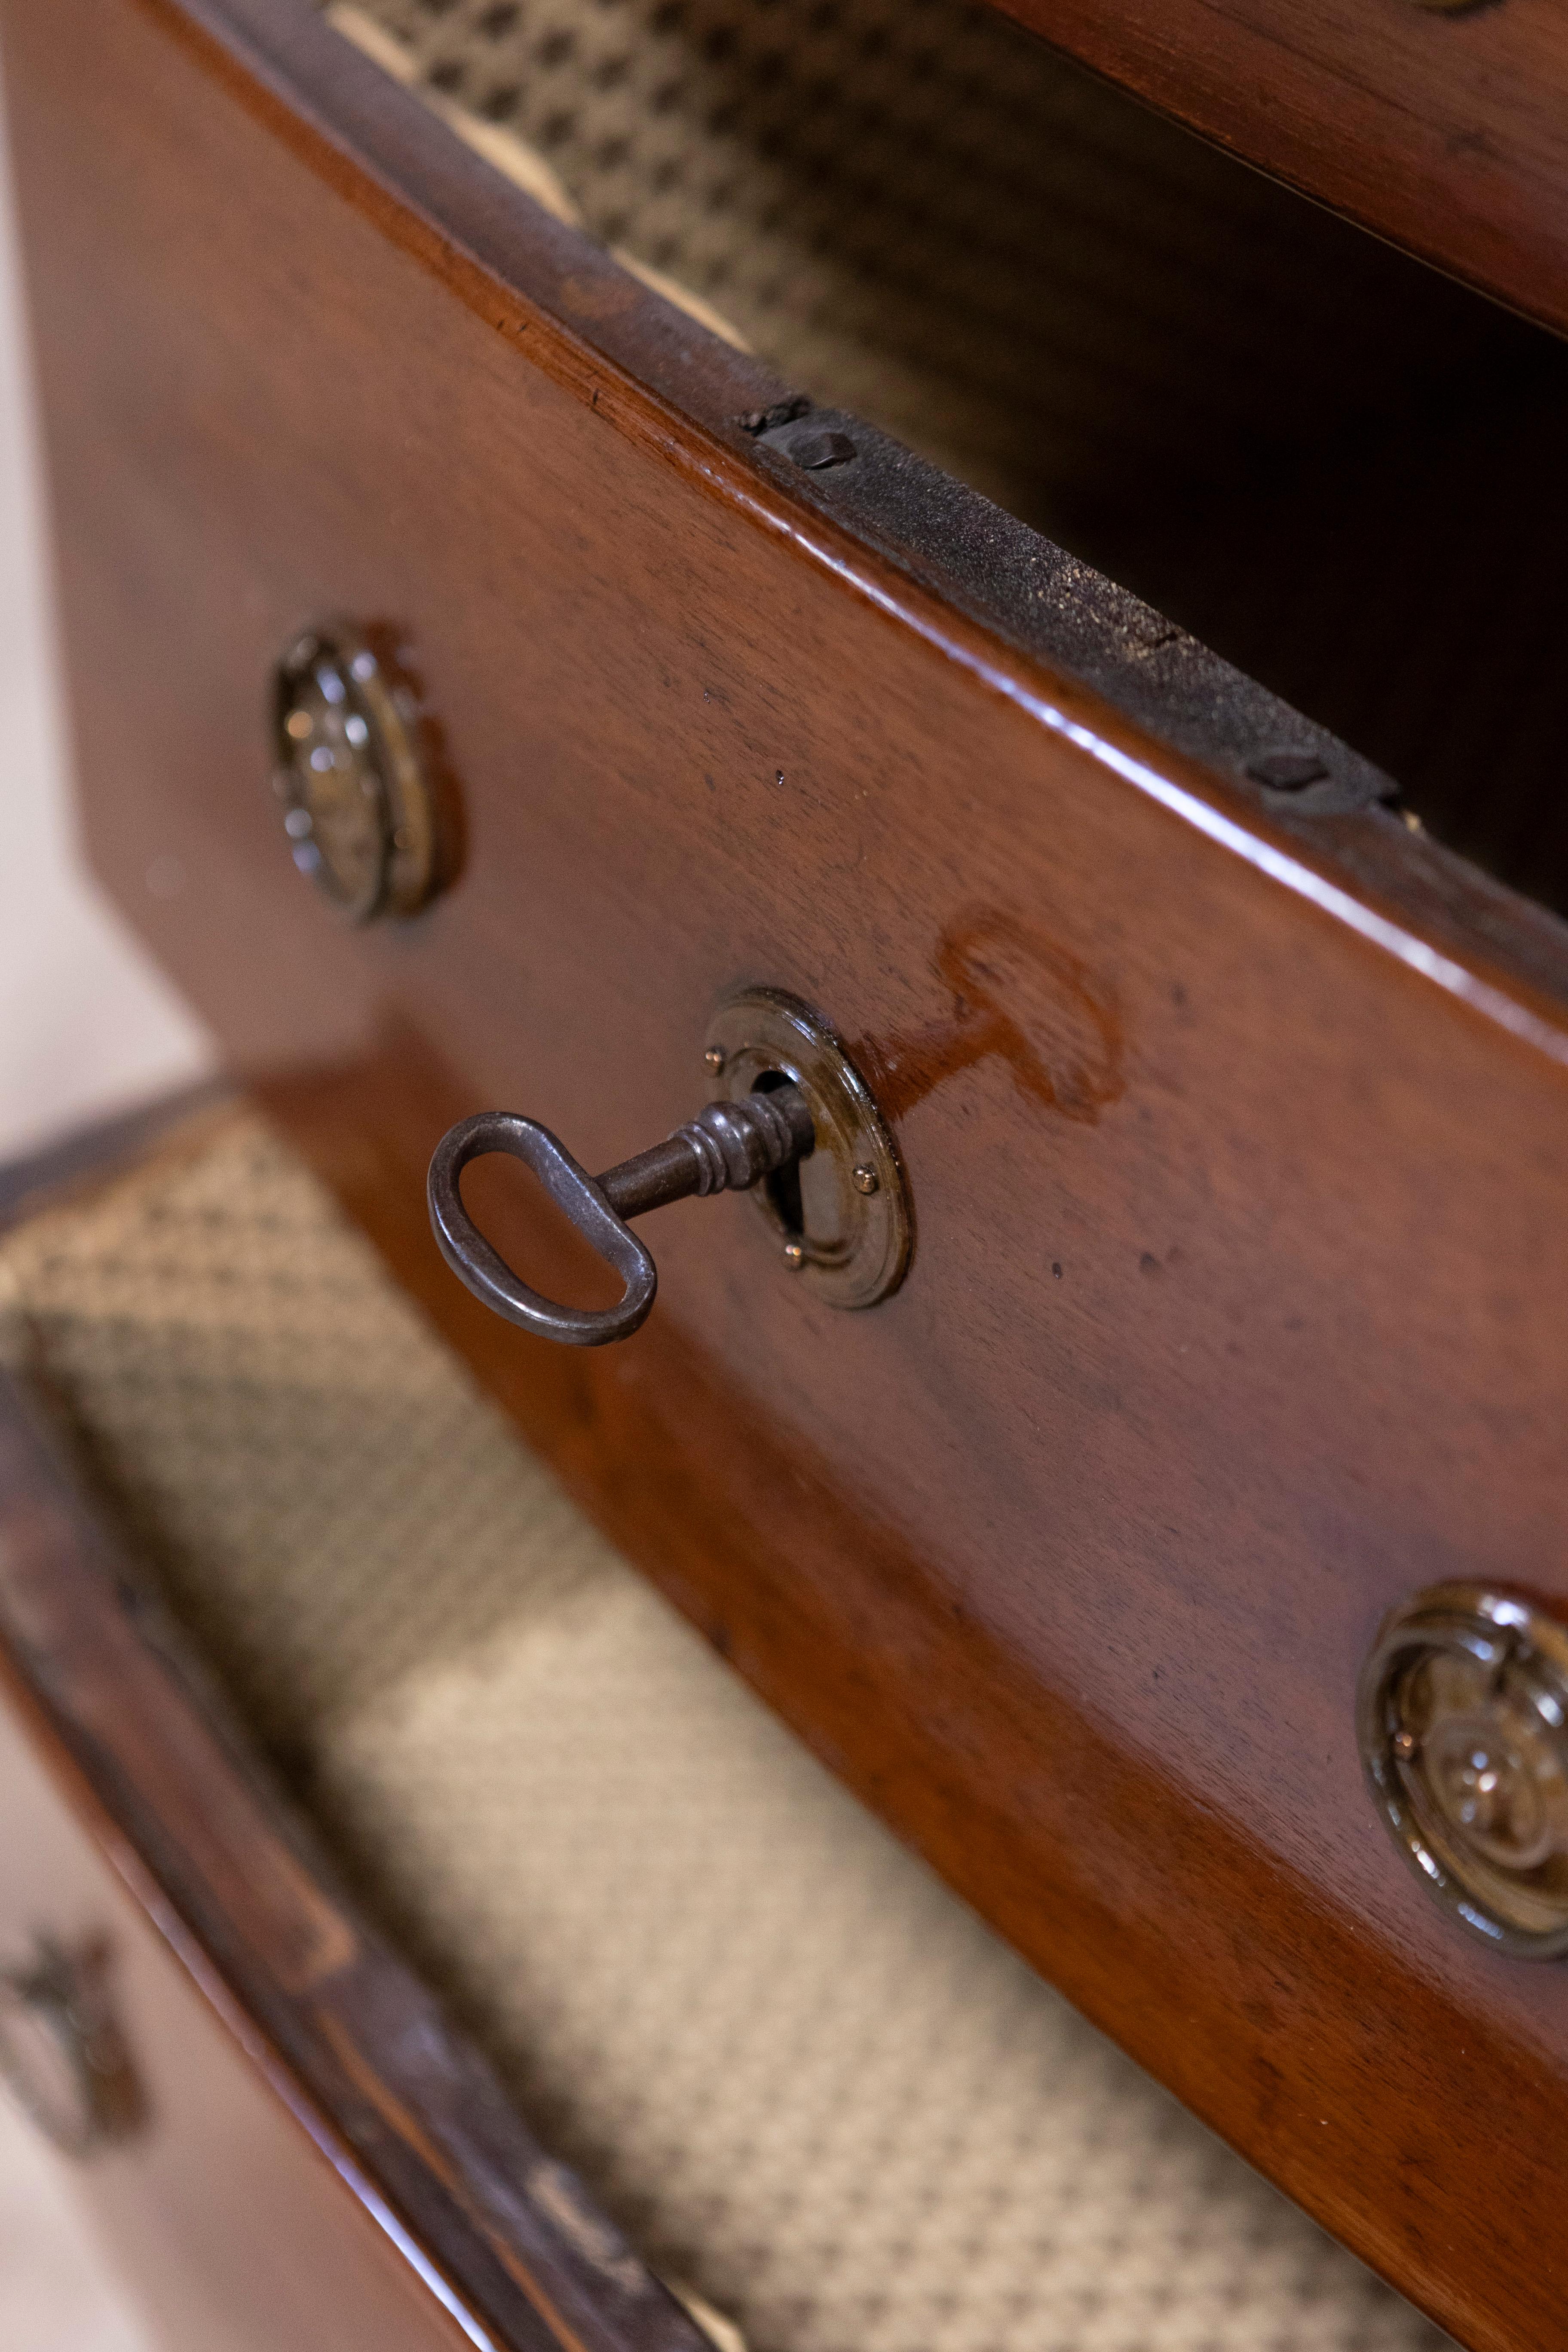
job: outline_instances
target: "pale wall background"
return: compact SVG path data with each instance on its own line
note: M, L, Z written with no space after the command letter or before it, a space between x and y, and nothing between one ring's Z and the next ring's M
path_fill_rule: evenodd
M53 656L43 559L41 504L32 464L34 439L4 145L0 145L0 1162L16 1156L68 1127L204 1074L212 1059L205 1037L82 871L75 850L66 781L68 754ZM153 2352L83 2229L71 2201L68 2175L0 2097L0 2345L5 2352Z
M209 1048L200 1029L82 871L75 848L66 783L68 747L57 682L44 574L42 504L31 459L35 444L7 171L0 146L0 1160L8 1159L63 1128L197 1076L209 1065Z

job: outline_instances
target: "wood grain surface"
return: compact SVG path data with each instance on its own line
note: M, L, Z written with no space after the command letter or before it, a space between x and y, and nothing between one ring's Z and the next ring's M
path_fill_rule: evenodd
M1560 1180L1568 1129L1568 959L1564 930L1374 811L1290 821L1174 751L944 587L938 565L832 513L831 478L787 477L735 426L757 376L485 173L410 101L280 0L68 0L5 12L88 831L98 868L268 1099L585 1504L834 1767L1096 2020L1324 2222L1475 2348L1568 2344L1558 2273L1568 1978L1482 1952L1422 1899L1363 1792L1352 1721L1356 1667L1387 1607L1445 1575L1568 1591L1559 1404L1568 1353ZM648 1226L664 1280L655 1318L629 1346L573 1357L487 1319L441 1269L424 1223L423 1162L451 1118L497 1104L542 1117L591 1166L653 1141L701 1100L700 1039L715 999L742 982L773 982L820 1004L896 1105L918 1221L910 1278L875 1312L836 1316L791 1286L745 1202L687 1202ZM337 610L397 627L466 799L468 857L460 885L414 924L349 934L291 871L268 792L261 712L269 662L301 621ZM564 1238L499 1176L472 1195L542 1286L573 1279ZM148 866L173 856L184 890L153 899Z
M1157 8L1142 0L999 0L1009 14L1106 76L1253 163L1560 331L1568 326L1568 54L1558 0L1479 0L1469 6L1421 5L1421 0L1162 0Z

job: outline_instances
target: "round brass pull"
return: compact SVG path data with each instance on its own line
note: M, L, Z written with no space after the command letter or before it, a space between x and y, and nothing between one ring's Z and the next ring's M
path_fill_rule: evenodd
M1568 1630L1527 1599L1479 1585L1453 1582L1427 1589L1394 1612L1384 1622L1362 1673L1358 1707L1359 1737L1368 1781L1390 1832L1423 1884L1465 1927L1501 1951L1521 1958L1553 1958L1568 1954Z
M143 2118L144 2104L139 2082L107 1995L108 1947L100 1938L69 1949L47 1935L38 1937L30 1959L0 1969L0 2077L16 2103L59 2152L77 2159L129 2135Z
M719 1008L704 1051L705 1066L731 1089L659 1144L594 1178L549 1129L517 1113L489 1112L461 1121L442 1139L429 1166L426 1197L435 1237L447 1265L480 1301L518 1327L568 1345L594 1346L629 1338L647 1318L658 1288L655 1262L627 1222L678 1199L752 1190L762 1201L784 1263L833 1304L868 1306L897 1287L908 1263L910 1232L907 1189L892 1138L841 1040L812 1009L781 991L741 991ZM475 1158L497 1151L521 1160L625 1286L621 1298L609 1309L576 1308L548 1299L526 1284L479 1231L460 1199L460 1174Z

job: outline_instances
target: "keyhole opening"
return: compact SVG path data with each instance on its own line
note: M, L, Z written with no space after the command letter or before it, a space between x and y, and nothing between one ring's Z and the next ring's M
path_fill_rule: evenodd
M767 1202L788 1241L805 1241L805 1223L799 1160L795 1160L763 1179L763 1189ZM769 1094L798 1082L792 1073L780 1069L768 1069L759 1074L751 1091Z

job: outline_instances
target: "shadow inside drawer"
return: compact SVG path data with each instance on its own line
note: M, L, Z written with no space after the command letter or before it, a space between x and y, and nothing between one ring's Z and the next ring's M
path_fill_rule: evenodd
M948 0L837 0L788 14L765 0L339 0L330 16L457 119L507 135L526 182L637 268L659 272L816 401L864 416L1117 580L1390 773L1436 835L1548 906L1568 910L1568 843L1554 705L1557 551L1568 517L1568 356L1560 342L1153 116L986 8Z

